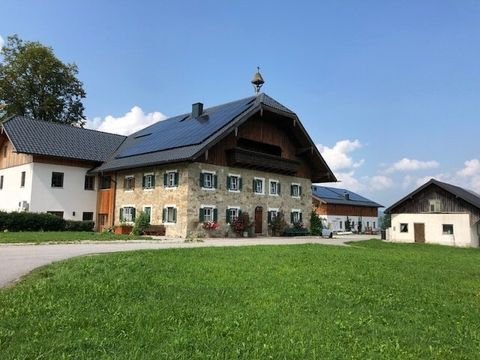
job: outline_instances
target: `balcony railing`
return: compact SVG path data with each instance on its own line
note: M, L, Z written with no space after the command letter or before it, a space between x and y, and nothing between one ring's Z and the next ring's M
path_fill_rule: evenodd
M298 171L300 164L298 161L291 160L283 158L282 157L244 149L238 148L227 150L227 157L229 165L275 172L284 174L293 175Z

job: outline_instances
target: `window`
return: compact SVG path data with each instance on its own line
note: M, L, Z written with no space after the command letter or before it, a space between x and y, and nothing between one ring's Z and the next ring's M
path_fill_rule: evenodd
M22 172L21 173L21 185L19 186L24 187L25 185L26 172L24 171Z
M401 223L400 226L400 232L403 233L408 233L408 224L404 223Z
M268 209L267 220L268 224L269 224L273 223L276 219L278 215L279 210L277 209Z
M226 223L230 223L234 221L239 217L241 213L240 208L236 207L228 207L226 211Z
M151 206L145 206L143 209L143 211L146 215L148 219L149 224L151 222L151 218L152 208Z
M150 174L145 174L143 175L142 184L142 188L145 189L154 189L155 187L155 175L152 173L148 173Z
M443 224L442 226L443 228L442 233L445 235L453 235L454 233L454 231L453 224Z
M216 222L218 218L218 214L217 209L213 206L203 206L200 208L199 215L199 220L201 223L206 222Z
M292 184L291 187L291 196L294 197L300 197L302 194L302 190L300 185L298 184Z
M91 212L83 212L82 215L82 221L93 221L93 214L95 213Z
M339 229L343 229L343 225L342 221L339 221Z
M280 181L274 180L270 180L270 195L280 195L281 186L279 182Z
M124 190L127 191L133 191L135 187L135 177L132 175L128 175L130 176L126 176L124 180Z
M163 223L176 223L177 219L177 211L176 207L172 206L166 206L163 210Z
M436 199L432 199L434 200L429 200L429 206L430 212L441 212L441 204L440 200Z
M376 222L373 222L373 229L376 229Z
M135 216L136 210L134 207L130 206L126 206L121 208L120 209L120 217L119 215L120 222L134 222L135 220Z
M111 176L102 176L100 180L100 188L103 189L110 189L111 187Z
M2 174L0 177L0 190L3 189L4 176Z
M259 194L263 195L264 193L264 181L266 181L262 178L254 178L253 183L253 191L255 194Z
M229 175L227 178L227 188L229 191L236 192L241 191L242 187L242 179L240 176L236 175Z
M169 171L165 172L164 177L164 186L169 188L173 188L178 186L179 178L178 173L175 169L175 171Z
M291 212L291 222L292 224L302 222L302 214L300 210L294 209Z
M52 172L51 186L57 188L63 188L64 178L64 173L56 172Z
M87 175L85 176L84 189L87 190L94 190L95 188L95 176Z
M202 188L205 189L216 189L217 187L217 176L212 172L202 172L200 175L200 183Z
M47 213L58 217L61 218L63 218L64 212L62 211L47 211Z

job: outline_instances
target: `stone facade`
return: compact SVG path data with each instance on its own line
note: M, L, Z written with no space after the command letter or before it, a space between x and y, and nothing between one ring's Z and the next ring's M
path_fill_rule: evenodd
M286 221L290 223L290 212L297 209L302 213L303 221L306 227L310 227L310 214L312 210L311 195L311 183L310 179L296 177L255 170L220 166L196 162L126 171L118 173L115 206L115 224L119 225L119 208L127 206L134 206L138 211L147 206L152 206L151 224L162 224L162 216L163 208L167 205L176 206L177 212L176 224L166 224L166 236L172 236L185 237L201 228L199 214L201 206L211 206L217 209L218 217L217 223L226 228L226 211L228 207L238 207L243 212L248 212L253 222L256 207L262 207L263 211L262 222L262 235L268 235L268 209L277 209L284 212ZM200 184L200 175L204 170L213 173L217 176L217 187L213 189L203 189ZM164 187L163 173L171 170L177 170L179 175L178 187L170 189ZM232 192L227 189L227 179L228 175L239 175L242 179L242 190L238 192ZM144 173L155 173L155 189L145 190L141 187ZM253 178L264 178L264 195L255 194L253 190ZM280 195L269 195L269 184L270 180L278 181L281 185ZM124 177L135 175L135 190L124 190ZM290 184L299 184L303 190L300 197L291 197L290 190Z

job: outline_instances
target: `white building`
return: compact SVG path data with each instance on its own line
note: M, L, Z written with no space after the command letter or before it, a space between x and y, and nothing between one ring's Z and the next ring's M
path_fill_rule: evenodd
M387 232L387 240L396 242L423 243L430 243L454 246L469 247L478 247L480 235L480 195L466 189L432 179L431 180L390 207L384 212L391 215L391 226Z

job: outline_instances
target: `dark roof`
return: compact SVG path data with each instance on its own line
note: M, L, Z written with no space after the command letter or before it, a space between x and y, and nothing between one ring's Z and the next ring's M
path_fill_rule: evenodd
M295 114L290 110L266 94L263 93L217 106L204 109L201 116L197 118L193 117L191 113L187 113L158 122L129 136L110 159L93 171L98 172L116 171L130 168L148 166L158 164L193 160L207 149L215 144L258 111L265 109L296 119L304 141L310 145L314 154L316 163L320 164L325 171L319 181L336 181L335 177L325 162Z
M12 143L16 152L37 155L42 155L73 159L101 162L107 160L126 138L125 136L101 132L68 125L37 120L22 116L13 116L1 124L7 136Z
M328 204L337 204L354 206L367 207L374 207L378 208L383 206L366 198L346 189L336 188L332 187L328 187L316 185L312 185L312 193L313 197L324 202Z
M439 181L432 178L432 179L400 200L395 203L385 210L385 213L390 213L392 210L405 201L411 198L428 187L434 185L435 185L457 197L474 206L480 209L480 195L470 190L465 189L461 187Z

